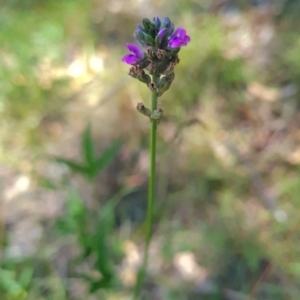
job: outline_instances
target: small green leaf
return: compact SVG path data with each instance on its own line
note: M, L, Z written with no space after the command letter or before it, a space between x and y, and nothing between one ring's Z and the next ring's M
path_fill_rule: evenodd
M122 141L120 140L116 140L112 145L105 150L103 154L94 161L93 166L92 178L95 178L101 170L113 160L116 156L122 144Z
M32 282L33 276L33 268L27 267L25 267L21 272L20 276L19 281L23 288L28 288L31 282Z
M97 269L101 274L102 278L101 283L108 286L113 279L115 274L112 265L112 252L110 240L114 229L114 209L115 203L118 199L114 198L109 201L101 208L98 221L96 225L96 230L95 234L93 238L93 249L96 256L96 260L95 265Z
M106 277L99 279L101 280L96 280L88 275L84 274L79 274L79 278L82 278L88 282L90 286L90 293L93 293L100 289L106 289L111 287L112 286L111 281L111 277Z
M16 273L8 270L0 269L0 289L5 291L9 296L12 299L24 299L26 296L26 292L21 285L17 280L15 277Z
M55 158L57 162L64 164L69 167L72 171L83 174L89 174L89 169L85 166L81 165L78 163L71 160L66 159L58 157L56 158Z
M112 272L112 268L110 259L109 254L107 242L108 242L108 237L111 233L107 232L107 227L105 223L105 220L101 220L97 225L97 231L94 237L94 245L93 245L95 253L97 257L95 264L98 270L104 278L107 277L111 277Z
M85 159L86 164L90 169L92 165L94 160L94 146L91 133L91 126L92 125L88 124L83 134L82 143L82 152L84 156L84 161Z
M77 234L79 238L80 233L84 228L85 220L87 212L86 213L86 208L83 201L80 196L75 190L71 190L68 195L66 203L65 211L64 215L55 222L55 226L57 230L58 230L60 234Z
M90 283L90 292L93 293L100 289L107 289L111 287L112 286L111 282L111 278L109 277L105 277L100 280L92 283L91 285Z
M40 186L41 186L46 189L55 190L57 189L57 186L49 179L45 177L41 176L40 175L37 179L38 182Z

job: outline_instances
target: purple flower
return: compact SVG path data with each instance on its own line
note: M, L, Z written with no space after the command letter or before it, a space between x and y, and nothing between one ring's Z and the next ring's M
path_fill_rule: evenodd
M172 49L173 48L180 48L181 46L185 46L190 42L190 38L187 34L186 36L186 31L184 28L178 27L171 36L168 45L168 47Z
M145 55L143 51L140 47L135 44L128 43L127 46L127 47L131 53L132 54L128 54L123 57L122 60L124 62L131 65L137 64L139 62L143 59Z
M162 28L164 29L159 30L158 35L157 33L159 43L161 43L165 36L167 31L167 28Z

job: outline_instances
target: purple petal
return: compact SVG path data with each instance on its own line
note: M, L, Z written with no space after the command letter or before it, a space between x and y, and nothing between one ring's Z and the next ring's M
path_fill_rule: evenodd
M178 36L179 37L183 39L186 35L186 30L182 28L177 28L180 29Z
M131 65L138 63L140 60L140 59L136 57L137 56L130 54L125 55L122 59L122 62L124 62Z
M186 30L180 27L176 29L172 35L171 38L174 37L175 39L175 37L179 38L183 38L185 36L186 32Z
M160 30L157 35L159 40L159 43L161 43L166 34L167 30L167 28L164 28Z
M183 40L186 46L190 41L191 40L190 37L187 35L186 35Z
M143 58L144 56L143 50L138 46L136 44L132 44L128 43L127 46L127 47L131 53L132 52L139 60Z
M180 48L182 45L182 40L178 38L172 38L169 42L168 46L170 47L168 48Z
M187 34L186 36L186 31L184 28L180 27L176 29L172 35L169 41L168 47L171 48L180 48L181 46L185 46L190 42L190 38Z

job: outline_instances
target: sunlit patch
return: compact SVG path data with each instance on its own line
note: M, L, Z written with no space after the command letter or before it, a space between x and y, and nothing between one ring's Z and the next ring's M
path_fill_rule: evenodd
M202 280L206 279L207 275L208 275L206 269L200 267L197 262L196 259L195 255L191 252L182 252L175 255L173 262L178 272L179 272L183 279L188 280L197 280L198 282Z
M285 211L281 210L276 210L274 213L274 218L279 222L283 222L287 221L287 213Z
M117 13L122 10L123 6L124 6L124 2L123 1L113 0L114 1L110 1L108 7L107 5L107 10L113 13Z
M78 59L73 62L72 62L68 68L67 73L70 76L76 78L83 76L86 72L86 65L84 61L80 59Z
M4 198L9 201L10 200L11 200L17 196L25 192L29 189L30 183L30 178L27 176L23 175L23 176L18 177L13 185L7 188L4 192Z
M89 62L89 66L95 73L100 72L104 70L104 59L102 57L95 55L94 55L90 57Z
M136 271L137 269L140 265L142 261L142 258L140 253L139 252L137 245L131 241L127 240L124 243L124 248L125 256L122 263L122 267L120 271L120 276L122 283L126 286L132 286L135 284L136 278Z

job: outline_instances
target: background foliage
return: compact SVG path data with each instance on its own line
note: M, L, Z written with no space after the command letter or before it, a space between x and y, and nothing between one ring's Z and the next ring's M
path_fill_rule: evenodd
M56 299L130 299L143 248L148 160L148 121L135 111L136 102L147 101L149 91L127 75L127 66L121 63L126 42L133 42L132 31L142 18L168 15L176 25L186 27L192 41L189 46L182 49L173 87L160 100L166 115L159 126L158 151L158 173L154 239L150 250L151 258L149 276L144 294L144 299L298 299L300 272L299 231L300 167L299 88L300 68L299 47L299 3L293 0L271 1L175 1L85 1L2 0L0 15L0 192L0 299Z

